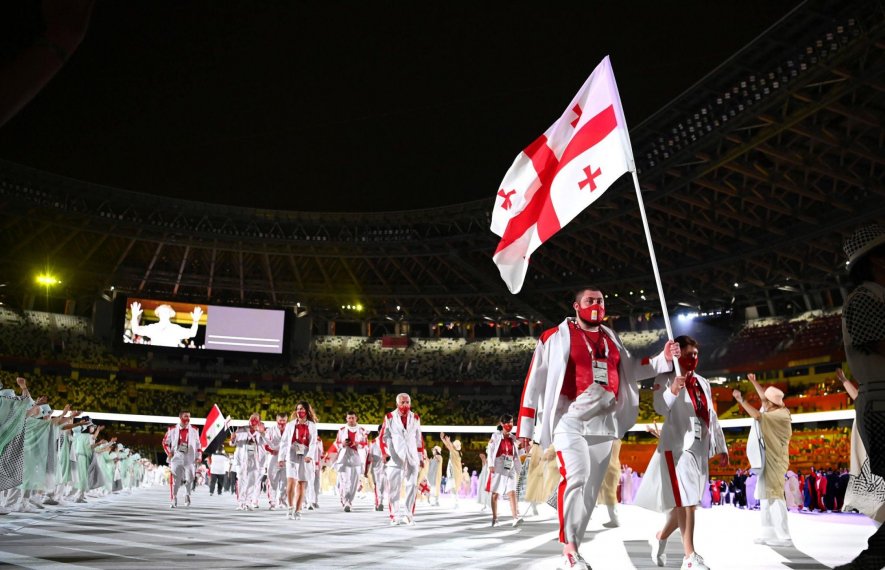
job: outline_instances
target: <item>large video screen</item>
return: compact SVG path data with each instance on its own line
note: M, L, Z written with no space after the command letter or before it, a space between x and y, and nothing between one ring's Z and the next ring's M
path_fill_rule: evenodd
M201 349L276 354L282 354L285 323L285 311L209 305L130 297L126 301L123 331L123 343L130 344L187 349Z

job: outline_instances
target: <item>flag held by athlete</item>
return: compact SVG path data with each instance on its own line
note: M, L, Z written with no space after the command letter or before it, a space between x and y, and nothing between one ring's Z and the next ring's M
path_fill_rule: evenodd
M522 288L532 253L582 211L593 203L624 173L635 170L632 151L625 119L609 57L607 55L589 77L558 119L542 135L519 154L505 176L497 193L492 214L491 230L501 238L493 259L510 291L515 294Z

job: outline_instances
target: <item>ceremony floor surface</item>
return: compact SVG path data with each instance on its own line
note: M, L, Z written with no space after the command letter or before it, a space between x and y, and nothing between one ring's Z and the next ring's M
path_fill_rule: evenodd
M556 513L544 504L538 517L528 517L520 527L509 526L509 513L502 517L505 525L491 528L489 513L483 513L475 502L462 500L457 509L451 499L444 499L440 508L418 503L414 526L389 526L387 513L374 511L369 496L357 500L351 513L344 513L333 495L322 495L319 511L306 511L301 521L286 520L285 511L268 511L265 503L260 511L237 511L230 495L210 497L205 486L195 492L191 508L169 509L167 488L154 487L64 507L48 507L39 513L0 515L0 566L37 569L236 568L372 569L376 568L523 569L554 569L559 565ZM848 561L864 547L875 526L861 515L789 513L795 548L774 548L753 543L760 513L720 506L698 512L695 545L712 569L823 569ZM595 570L657 568L651 560L648 539L663 522L663 516L632 506L620 506L621 527L611 530L601 527L609 519L604 509L596 510L581 552ZM677 532L668 541L668 568L680 568L681 543ZM510 507L502 501L501 512L508 513Z

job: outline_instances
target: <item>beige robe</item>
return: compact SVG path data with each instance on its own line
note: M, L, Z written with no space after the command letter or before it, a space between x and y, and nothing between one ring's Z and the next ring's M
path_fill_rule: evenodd
M762 474L765 485L765 497L759 499L776 499L785 500L784 487L785 476L789 468L789 444L792 433L790 412L785 407L775 410L762 413L760 423L763 440L765 444L765 463Z
M526 484L525 500L532 503L541 503L547 500L549 493L545 495L544 481L545 463L540 445L533 445L529 453L530 465L527 475Z
M597 504L604 505L614 505L618 503L617 496L617 491L621 474L620 465L619 454L621 446L621 440L613 440L612 451L610 459L598 497Z

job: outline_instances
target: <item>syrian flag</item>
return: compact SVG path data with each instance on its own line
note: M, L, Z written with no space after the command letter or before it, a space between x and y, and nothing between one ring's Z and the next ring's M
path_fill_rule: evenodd
M201 445L204 458L213 454L223 443L228 432L227 427L229 419L224 418L217 404L214 404L207 417L200 436Z
M624 173L635 170L630 139L610 61L607 55L589 77L563 113L548 130L519 154L506 174L498 191L492 215L491 230L501 238L493 259L510 291L515 294L522 290L531 254L582 211L594 202Z

